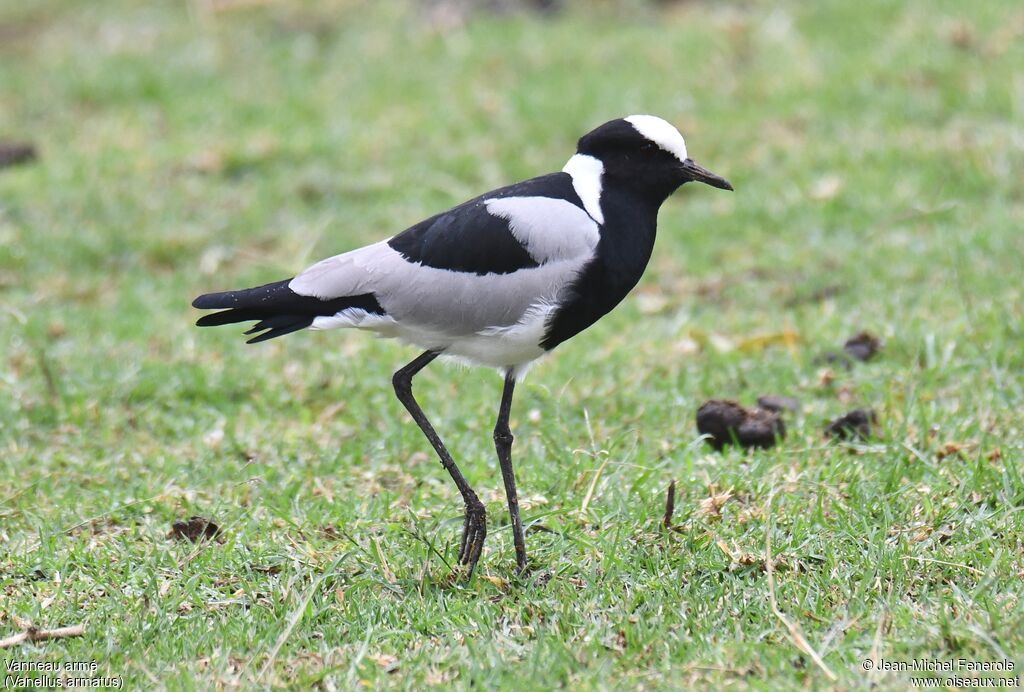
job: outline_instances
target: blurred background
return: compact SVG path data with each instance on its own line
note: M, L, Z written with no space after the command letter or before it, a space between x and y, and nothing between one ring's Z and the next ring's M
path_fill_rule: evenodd
M1002 473L1020 456L1024 233L1024 9L1017 0L824 0L820 2L740 0L397 0L393 2L260 0L0 0L0 492L4 574L73 570L77 582L114 593L130 582L149 595L159 578L133 572L175 562L163 536L171 520L192 514L214 516L248 544L201 556L241 575L248 550L274 555L303 527L341 524L357 536L375 531L428 562L431 553L400 531L412 506L419 521L456 520L456 499L390 391L389 376L413 351L357 333L304 333L249 348L232 327L199 332L189 302L197 294L284 279L317 260L393 234L427 216L491 188L562 168L581 134L615 116L652 112L678 125L695 160L733 182L735 195L690 185L664 205L653 263L632 299L532 372L516 404L517 459L527 516L585 508L593 526L641 525L671 476L682 477L680 507L695 506L711 487L734 487L763 502L769 484L800 473L830 487L859 488L859 477L872 480L850 504L872 514L845 535L865 532L879 517L944 523L943 501L979 492L995 506L1011 506L1022 485ZM502 503L489 434L498 378L438 368L418 379L439 427L498 516ZM716 395L751 400L765 393L795 394L802 404L785 449L755 459L705 454L691 420L699 402ZM880 445L854 456L821 445L821 423L853 406L872 406L881 413ZM130 627L117 641L153 646L162 616L85 596L66 607ZM864 328L883 338L884 358L853 372L820 362L819 355ZM537 534L538 558L589 564L589 548ZM12 610L38 619L41 585L14 580ZM776 511L797 519L820 495L818 486L798 486ZM685 631L714 651L733 624L705 622ZM927 510L900 490L907 482L935 490ZM958 562L981 539L967 531L944 558ZM208 646L206 624L184 620L190 646ZM946 442L963 445L963 468L937 459ZM805 540L827 554L844 539L825 533ZM722 559L713 541L686 552L697 560ZM871 569L877 557L854 551L843 563ZM731 527L741 545L745 530L763 535L758 522ZM1024 569L1009 551L997 574ZM1010 626L991 635L1013 650ZM442 541L456 524L427 526Z

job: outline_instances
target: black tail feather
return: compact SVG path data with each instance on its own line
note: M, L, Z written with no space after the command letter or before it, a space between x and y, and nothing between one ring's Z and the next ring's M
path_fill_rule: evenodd
M271 307L289 302L295 298L303 299L288 288L291 278L282 281L274 282L252 288L235 291L228 291L201 295L192 302L193 307L203 309L234 308L248 308Z
M296 316L292 315L278 315L263 319L248 330L244 334L250 334L269 329L275 329L288 326L292 324L296 321Z
M261 319L266 313L264 310L240 308L242 309L231 309L205 315L197 320L196 325L202 327L219 326L241 322Z
M313 323L313 318L302 318L283 326L272 328L246 341L246 343L253 344L288 334L308 327ZM246 334L252 333L254 330L248 330Z
M326 300L297 294L288 287L291 278L254 288L201 295L192 302L193 307L204 309L222 309L222 311L202 316L196 323L200 327L218 326L249 321L258 321L245 334L257 334L246 343L256 343L287 334L309 327L318 316L330 316L349 308L358 308L374 314L386 314L373 294L347 296Z

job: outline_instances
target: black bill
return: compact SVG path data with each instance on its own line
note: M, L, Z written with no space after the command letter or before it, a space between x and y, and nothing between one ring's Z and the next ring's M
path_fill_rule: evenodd
M701 182L716 188L732 191L733 189L732 185L725 179L696 164L692 159L687 158L682 165L683 170L688 176L690 180Z

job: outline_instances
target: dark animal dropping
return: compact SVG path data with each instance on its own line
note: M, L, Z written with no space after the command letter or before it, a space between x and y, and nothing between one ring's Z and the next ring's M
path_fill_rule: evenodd
M735 401L727 400L708 400L698 409L696 418L698 433L709 436L708 441L716 450L720 450L726 445L735 443L744 448L769 448L775 445L776 441L785 437L785 425L777 413L759 408L747 409Z
M37 157L37 152L35 146L29 143L5 142L0 142L0 168L4 168L27 163L34 161Z
M869 439L873 434L873 428L877 422L877 417L873 409L855 409L832 421L825 427L825 435L839 439Z
M880 350L882 345L880 339L869 332L863 331L846 340L842 352L828 351L823 353L814 360L817 364L839 365L848 370L852 367L853 361L865 362L872 359Z
M210 520L200 516L192 516L185 520L181 520L174 522L170 533L170 537L180 540L188 540L192 542L197 542L201 539L211 539L215 538L220 534L220 530L219 526Z
M844 351L847 355L855 360L863 362L867 361L874 357L879 351L881 347L881 342L879 338L866 331L863 331L847 340L844 345Z

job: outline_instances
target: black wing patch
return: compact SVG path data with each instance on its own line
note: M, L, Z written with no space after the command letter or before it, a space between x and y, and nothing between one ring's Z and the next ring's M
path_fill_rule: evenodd
M475 200L471 203L430 218L391 238L387 244L409 261L436 268L481 275L492 273L505 274L539 266L510 232L507 220L490 214L482 200Z
M555 173L526 181L490 192L423 221L389 239L388 245L409 261L436 268L481 275L490 274L506 274L539 266L509 229L508 220L488 213L485 202L489 199L526 196L540 196L566 200L582 208L582 204L572 185L571 177L565 173Z

